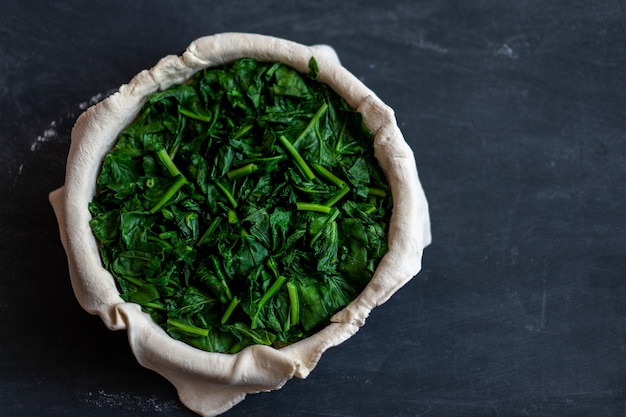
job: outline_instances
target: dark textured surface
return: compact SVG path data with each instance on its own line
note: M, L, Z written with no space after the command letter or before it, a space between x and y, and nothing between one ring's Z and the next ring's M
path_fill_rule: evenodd
M621 1L604 1L319 1L297 4L292 1L171 2L161 1L64 1L46 2L1 0L0 12L0 416L193 416L179 403L174 389L165 380L135 363L123 332L112 332L79 308L70 288L67 268L47 194L62 183L71 126L81 111L166 54L179 52L195 37L225 31L246 31L278 36L307 44L326 43L337 49L343 64L395 109L399 124L415 153L420 175L431 205L434 243L426 250L423 272L372 315L354 339L328 352L308 379L290 381L281 391L250 396L226 416L619 416L626 414L626 189L626 15Z

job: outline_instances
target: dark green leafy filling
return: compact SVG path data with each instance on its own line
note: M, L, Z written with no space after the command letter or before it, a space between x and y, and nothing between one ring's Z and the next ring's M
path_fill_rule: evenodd
M99 242L103 264L115 278L123 300L140 304L172 337L208 351L236 352L252 344L283 346L310 335L329 323L329 317L349 303L367 284L377 264L387 250L386 229L391 212L391 198L385 178L373 156L370 132L363 126L361 114L353 110L329 87L316 81L316 64L312 58L309 74L301 74L286 65L242 59L231 64L198 72L188 83L151 95L134 122L122 132L114 148L106 155L97 181L98 191L90 205L92 231Z

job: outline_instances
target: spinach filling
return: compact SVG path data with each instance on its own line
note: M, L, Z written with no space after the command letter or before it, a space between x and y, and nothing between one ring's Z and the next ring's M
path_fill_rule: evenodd
M246 57L224 66L202 70L186 83L149 96L134 122L122 131L113 149L105 156L97 182L98 190L88 208L92 214L91 227L98 242L103 265L114 276L123 300L136 303L173 337L203 350L234 353L254 343L282 347L308 336L328 324L331 316L346 305L367 285L380 259L387 251L386 231L392 207L389 187L372 153L372 135L362 123L362 115L351 109L330 87L317 81L317 65L311 58L309 74L302 74L281 63L264 63Z

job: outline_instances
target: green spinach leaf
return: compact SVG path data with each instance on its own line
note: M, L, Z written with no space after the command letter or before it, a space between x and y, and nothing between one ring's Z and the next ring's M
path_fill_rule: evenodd
M281 347L308 336L328 324L331 316L350 302L363 289L387 249L386 236L391 207L389 188L372 152L370 132L363 126L362 117L326 85L317 81L318 64L312 59L309 74L302 74L281 63L264 63L245 58L226 65L201 71L184 84L151 95L134 121L122 131L113 149L105 156L97 182L98 190L88 208L92 214L91 227L99 245L102 262L115 279L123 299L137 303L174 338L206 351L236 352L254 343Z

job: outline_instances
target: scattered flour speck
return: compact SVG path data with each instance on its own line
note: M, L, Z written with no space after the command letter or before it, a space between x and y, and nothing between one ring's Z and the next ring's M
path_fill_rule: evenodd
M97 94L85 101L78 104L78 109L74 109L68 112L63 116L56 120L51 121L49 125L42 133L38 135L35 141L31 144L30 149L33 152L38 150L43 143L54 141L58 138L59 134L57 129L60 124L67 120L73 120L78 112L82 113L85 110L91 106L96 104L113 93L115 90Z
M505 42L496 52L497 55L502 55L511 59L517 59L518 57L517 53L507 44Z
M37 139L31 145L30 149L33 151L37 150L40 144L43 143L48 142L57 138L58 134L56 129L57 125L57 121L52 121L48 127L44 130L42 134L38 135Z
M91 106L96 104L102 100L104 98L110 94L108 93L98 93L90 98L88 101L82 102L78 105L79 109L81 110L85 110Z
M107 392L102 389L97 392L87 392L79 401L88 404L97 408L110 408L138 409L144 412L169 413L182 407L177 401L169 400L162 401L155 397L148 397L137 395L132 395L126 392Z

